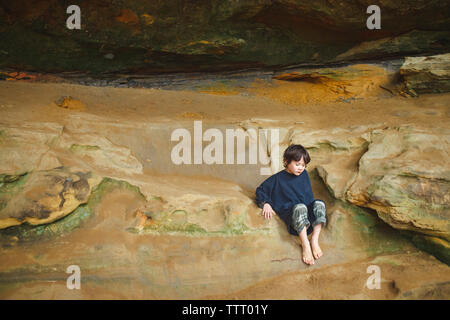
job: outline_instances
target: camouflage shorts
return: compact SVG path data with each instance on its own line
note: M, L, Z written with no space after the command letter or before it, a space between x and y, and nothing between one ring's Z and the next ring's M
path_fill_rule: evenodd
M300 234L304 227L309 228L310 226L313 227L318 224L322 222L324 227L326 223L326 208L325 204L322 200L316 199L308 206L302 203L299 203L293 206L292 223L293 228ZM308 234L312 231L310 227Z

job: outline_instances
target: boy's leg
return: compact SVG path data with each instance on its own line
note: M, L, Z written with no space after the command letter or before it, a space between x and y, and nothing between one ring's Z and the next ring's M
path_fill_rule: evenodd
M319 237L322 226L326 224L326 208L325 203L321 200L317 199L312 203L312 208L314 219L312 224L313 230L311 237L311 246L313 255L315 259L320 258L323 254L323 253L319 245Z
M307 230L310 225L310 222L308 218L308 209L306 205L301 203L294 206L293 209L292 220L292 224L294 228L299 234L302 246L302 257L303 261L307 264L314 264L314 258L312 254L310 245L307 234Z
M325 202L319 199L317 199L313 201L312 208L314 219L313 223L312 224L313 227L321 223L322 223L324 227L327 221L326 218L326 207Z
M310 245L311 243L312 252L315 259L319 259L323 254L323 253L319 245L319 236L321 229L322 223L318 224L313 228L313 232L311 238Z

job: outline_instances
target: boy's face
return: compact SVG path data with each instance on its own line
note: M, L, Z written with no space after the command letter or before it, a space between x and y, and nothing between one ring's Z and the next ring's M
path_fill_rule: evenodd
M287 169L290 173L297 175L300 175L304 170L306 166L303 157L298 161L293 160L288 164Z

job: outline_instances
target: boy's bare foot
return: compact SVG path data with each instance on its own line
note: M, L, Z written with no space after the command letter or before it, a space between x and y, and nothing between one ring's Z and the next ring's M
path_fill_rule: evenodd
M323 253L320 247L317 239L312 238L311 241L311 243L312 253L315 259L319 259L323 254Z
M310 245L309 243L305 244L301 243L302 249L302 256L303 262L309 265L313 265L315 262L314 263L314 258L312 254Z

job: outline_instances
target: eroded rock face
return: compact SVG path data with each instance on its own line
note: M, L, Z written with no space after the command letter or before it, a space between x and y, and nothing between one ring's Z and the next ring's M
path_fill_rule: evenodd
M35 170L49 170L60 166L64 163L77 168L90 170L95 169L99 171L106 170L122 171L131 174L137 174L142 173L143 166L132 153L130 149L113 143L105 137L93 132L88 132L89 128L79 128L77 123L65 126L54 123L42 123L29 121L18 126L14 124L2 124L0 131L0 145L2 149L0 153L0 174L19 175Z
M450 132L446 129L438 129L424 131L408 126L382 130L374 130L371 134L371 142L366 153L360 158L358 175L347 192L346 197L350 202L376 209L380 217L395 228L413 230L425 234L443 237L448 240L450 236L450 212L449 208L450 200L450 170L447 159L450 142Z
M35 171L10 179L11 176L4 176L0 189L0 229L21 224L25 222L34 225L50 223L72 212L81 204L86 202L92 189L99 181L88 172L71 172L67 168L61 167L50 170L45 170Z
M88 101L85 111L57 108L52 101L63 93L58 91L45 108L10 98L1 104L0 151L0 202L9 207L12 200L19 209L40 201L53 211L68 178L75 182L80 172L102 178L99 184L88 182L91 191L86 200L65 216L51 222L31 226L25 223L0 230L0 298L135 298L140 299L224 297L263 297L269 285L274 291L273 298L359 298L363 299L426 298L448 298L450 274L448 264L449 246L443 221L448 220L448 169L447 165L448 137L443 108L407 106L408 110L383 109L382 116L364 123L322 124L323 117L364 107L362 103L336 104L333 113L325 114L321 108L316 122L301 113L302 104L288 118L287 108L296 104L268 104L275 109L272 119L254 109L245 113L230 110L223 100L209 100L207 95L171 92L189 100L189 104L172 109L167 107L173 100L167 94L161 103L157 103L158 92L146 97L138 109L150 102L157 104L131 119L123 116L132 110L120 105L120 117L113 116L113 104L105 98L115 90L121 94L130 94L126 89L91 88L76 96ZM283 222L276 216L271 220L264 220L254 202L253 188L258 177L258 170L200 166L173 171L168 144L171 128L192 127L191 116L198 116L213 127L279 128L279 142L265 141L262 150L271 161L266 170L278 172L283 149L290 143L300 143L306 146L313 160L308 166L315 195L326 202L328 223L321 233L321 246L324 254L311 268L303 264L297 237L289 235ZM66 290L67 265L79 265L83 273L83 290ZM368 276L367 267L376 264L382 269L382 291L365 288ZM208 113L218 104L217 112L236 112L235 122L220 123ZM409 125L387 125L395 111L396 116L411 113L416 121ZM86 189L72 187L67 192L68 204L77 197L85 199ZM153 114L159 109L182 117L155 119ZM102 112L89 95L94 93L106 105ZM3 92L20 85L33 87L37 84L7 83ZM412 231L414 246L398 229ZM375 106L402 104L398 99L386 100ZM146 163L155 163L156 174L141 168ZM199 101L193 98L209 101L205 109L195 109ZM232 100L243 110L249 100ZM61 117L50 117L44 111L56 110ZM121 20L134 19L128 12L121 12ZM326 81L321 84L334 90L333 82ZM363 112L374 112L371 101ZM406 101L437 102L420 98ZM135 99L141 93L136 91L131 94ZM258 100L262 105L273 100ZM245 181L250 188L236 182ZM21 213L10 209L10 215ZM309 291L297 290L303 285ZM432 252L440 261L424 251ZM365 88L351 85L345 88Z
M420 129L413 126L404 125L397 127L381 126L377 128L359 128L352 130L337 130L332 138L323 131L312 132L302 136L302 140L309 141L306 145L318 163L317 172L335 197L357 205L374 209L380 218L396 229L412 231L427 237L416 241L429 249L435 245L437 252L444 253L450 238L450 168L447 162L450 139L450 133L447 128ZM443 259L449 254L442 254Z
M315 167L334 198L350 202L356 205L374 209L380 217L394 228L416 232L428 236L426 244L435 243L437 247L442 248L440 240L427 241L438 237L444 242L449 240L448 208L449 170L446 159L449 141L448 131L442 128L422 129L411 126L389 127L380 123L371 125L327 130L304 131L299 129L280 128L280 140L303 144L310 151ZM21 181L20 177L25 173L43 169L63 163L83 172L94 170L101 175L129 176L142 174L142 165L128 147L119 145L99 133L114 132L114 125L74 120L78 117L73 115L74 121L64 127L53 124L26 123L23 131L11 125L3 127L2 142L8 152L2 152L4 180ZM194 194L172 198L163 212L150 215L146 225L148 231L157 230L180 232L189 231L212 233L241 232L251 227L245 222L248 216L232 214L247 211L252 199L223 198L218 202L211 201L211 196L201 198ZM284 145L280 144L278 155L271 152L272 146L267 150L271 157L278 157L280 164ZM62 216L77 208L74 205L54 215ZM29 149L34 150L40 158L26 156ZM247 129L255 125L251 121L240 124ZM186 207L185 201L195 201L196 206ZM49 221L39 216L35 223L45 223ZM211 218L211 210L221 214ZM19 223L17 219L5 226ZM178 189L174 184L172 191ZM58 210L46 208L52 212ZM121 137L122 144L126 139Z
M22 212L17 209L45 201L45 210L57 210L61 203L60 193L67 198L59 219L52 222L45 220L46 211L39 211L39 225L28 227L21 225L3 229L1 254L4 258L14 253L14 259L3 260L0 269L0 287L5 297L29 297L30 293L10 284L6 280L12 277L25 280L31 278L50 279L54 274L65 273L66 264L77 264L88 274L98 279L93 282L87 276L82 297L87 298L96 292L102 296L148 298L187 298L226 294L237 291L287 272L304 272L306 267L301 262L301 254L297 238L288 234L284 223L276 216L270 221L264 220L252 198L234 183L210 178L194 179L184 176L149 176L138 172L134 175L116 164L125 159L122 152L111 152L109 161L99 153L96 158L101 164L77 152L99 152L103 150L119 150L96 134L105 124L84 123L81 131L74 131L80 123L74 122L64 127L50 144L42 143L62 162L75 164L67 169L33 170L26 175L2 175L3 183L16 184L12 198L5 202L11 215ZM321 236L322 249L327 253L317 264L317 268L339 266L348 263L387 255L409 271L414 264L403 255L420 252L410 242L395 233L372 213L342 201L327 201L328 223ZM371 132L383 125L375 125L333 130L332 135L320 130L309 132L308 145L317 162L326 166L327 156L334 154L342 160L350 154L347 169L356 168L357 161L367 150ZM434 291L446 281L444 266L435 260L420 269L433 268L435 285L426 288L421 281L405 286L390 294L390 298L400 297L409 290L419 290L424 295ZM103 178L101 183L85 182L77 173L84 166L98 173L113 172L116 178ZM362 294L363 299L373 297L370 292L360 293L360 287L366 279L358 278L345 296ZM306 139L303 132L284 130L284 134L294 134L295 139ZM25 257L30 251L30 240L35 259L24 266ZM69 178L87 188L78 188L65 182ZM126 286L131 283L139 289L130 293ZM295 291L285 295L294 298L299 296ZM109 270L100 277L98 269ZM113 287L107 284L107 279L115 281ZM33 286L40 289L40 284L36 281ZM98 287L98 281L102 282L101 289L93 289ZM397 279L396 273L388 273ZM26 180L28 174L33 180Z
M369 144L370 138L369 132L375 128L379 127L383 127L383 124L376 124L368 126L357 126L350 128L336 128L330 132L327 130L320 130L304 132L303 130L295 130L290 137L292 143L298 143L303 145L314 159L314 166L308 170L316 169L319 175L327 185L328 189L333 196L338 199L344 199L344 195L357 172L359 159L366 151Z
M419 93L431 93L450 92L450 53L445 54L425 57L406 57L404 64L400 68L399 72L403 76L407 90Z
M0 67L8 67L39 71L84 71L92 73L123 71L138 73L155 73L181 71L202 71L285 65L301 63L323 63L365 58L382 58L406 54L425 53L441 53L449 50L449 17L445 13L450 11L449 4L444 1L410 1L388 0L378 2L381 12L381 30L369 30L366 26L368 3L356 2L318 2L314 0L264 1L204 1L200 3L188 1L145 2L133 0L122 1L120 5L112 1L91 1L81 4L81 30L66 29L66 4L56 0L48 1L31 1L18 0L0 5L0 30L3 47L0 53Z
M272 77L271 83L259 83L255 81L254 85L246 91L252 94L259 95L290 105L295 105L300 103L311 104L323 102L336 102L336 101L349 103L380 95L380 91L383 91L382 87L388 87L395 77L395 73L379 66L366 64L356 64L337 68L303 68L299 70L290 70L285 72L279 71Z
M44 123L28 122L18 125L2 124L0 131L0 144L1 148L0 157L0 174L13 175L20 175L33 170L45 170L54 168L60 166L61 164L55 155L50 149L49 145L53 141L58 138L62 131L63 126L55 123Z
M143 166L132 153L130 149L113 143L103 136L93 133L79 131L75 133L69 129L64 132L59 139L55 142L54 147L64 152L65 156L72 159L73 163L76 163L80 166L85 166L87 165L100 171L105 170L123 171L129 174L137 174L142 173Z
M80 228L67 230L59 221L48 225L55 233L46 232L48 241L33 240L33 246L18 240L0 248L1 255L12 257L0 263L0 297L27 297L56 275L65 274L67 265L76 264L84 271L83 291L60 291L59 284L54 288L61 297L87 298L96 293L100 296L161 299L170 298L200 298L213 295L226 295L283 274L300 275L310 272L301 261L301 252L296 237L289 235L282 221L276 216L271 220L265 220L252 200L232 183L218 180L198 180L192 188L185 188L190 183L188 178L164 179L164 184L155 177L153 181L141 176L132 182L140 188L123 181L105 178L93 192L87 204L91 213ZM326 254L316 263L314 273L325 280L319 270L340 269L348 263L357 265L356 274L363 272L367 276L355 278L338 296L362 294L362 298L373 298L374 291L361 289L368 278L365 263L381 257L388 260L378 261L383 268L383 277L398 279L398 275L387 267L391 264L400 265L405 270L415 270L421 275L427 268L434 271L425 285L421 280L403 286L383 298L401 297L407 290L423 290L423 295L434 291L448 279L446 266L432 258L419 267L406 257L421 253L412 244L366 210L341 202L329 204L328 218L329 222L322 232L321 245ZM146 212L149 218L142 229L135 229L136 211ZM12 278L26 281L30 278L44 280L31 282L32 292L28 291L29 286L17 286L7 281ZM286 297L297 298L302 294L297 289L283 292ZM30 238L30 229L18 234L19 240ZM76 212L68 216L77 215L75 222L83 218ZM436 297L443 297L446 293L435 293ZM34 259L24 261L31 254Z

